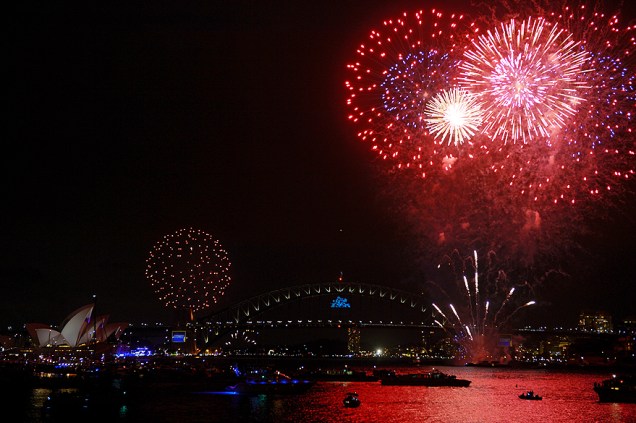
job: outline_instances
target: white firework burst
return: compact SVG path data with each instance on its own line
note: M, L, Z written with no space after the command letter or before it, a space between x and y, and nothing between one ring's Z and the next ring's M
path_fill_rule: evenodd
M425 121L430 132L435 138L441 138L441 142L444 142L448 136L448 144L454 143L456 145L463 143L466 139L471 138L478 131L483 119L483 114L481 106L476 97L472 94L460 88L452 88L449 90L445 90L439 93L428 102L425 107Z

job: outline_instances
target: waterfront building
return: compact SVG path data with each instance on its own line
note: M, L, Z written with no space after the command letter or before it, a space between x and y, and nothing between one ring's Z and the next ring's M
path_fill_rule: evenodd
M579 330L586 332L607 333L613 333L612 316L603 311L589 312L591 311L583 311L579 317Z
M636 316L629 316L624 318L618 323L617 328L617 333L624 335L636 335Z
M58 329L42 323L27 323L26 328L33 341L34 345L38 347L70 347L74 348L87 345L91 343L104 343L108 338L113 337L118 341L124 330L128 327L128 323L121 322L115 323L108 323L109 315L93 316L94 304L89 304L79 308L71 313L62 323Z
M347 329L348 333L348 352L351 353L356 354L360 352L360 340L361 338L360 327L355 326L351 326Z

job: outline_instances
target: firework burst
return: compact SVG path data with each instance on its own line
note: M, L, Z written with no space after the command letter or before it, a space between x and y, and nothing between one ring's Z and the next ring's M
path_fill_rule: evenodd
M160 300L167 307L179 310L190 310L194 312L206 309L218 301L219 297L223 295L231 280L229 275L230 263L227 254L218 240L214 239L211 235L200 230L190 228L179 230L172 234L166 235L161 241L157 242L150 252L146 262L146 275Z
M254 347L257 343L255 339L258 335L258 333L251 329L244 330L237 330L230 334L228 339L225 343L225 349L229 351L244 351Z
M575 205L589 204L601 200L605 210L623 195L628 182L634 175L634 155L633 118L636 104L635 27L621 27L618 13L609 15L584 5L573 8L566 6L557 11L544 11L551 21L563 28L575 39L580 40L578 49L587 53L589 58L580 77L587 87L580 90L586 105L559 131L553 132L548 142L525 146L508 164L507 171L508 183L514 194L528 197L534 209L552 208L560 203Z
M488 258L488 265L491 269L487 271L480 282L480 272L477 251L473 255L463 258L456 251L452 256L447 256L444 264L439 264L438 269L449 271L454 280L458 298L463 298L463 307L458 311L452 303L447 306L452 313L444 313L441 307L433 303L434 308L441 317L435 320L436 324L447 331L452 332L457 342L462 346L467 358L473 361L480 361L487 358L492 358L500 330L506 326L514 315L522 309L534 305L535 301L526 299L531 292L528 282L519 285L511 284L505 272L492 269L494 257L491 253ZM461 278L457 273L458 270L462 272ZM449 294L444 290L445 296Z
M460 144L475 134L481 124L483 116L480 105L475 96L463 90L456 88L443 91L435 96L432 100L427 103L425 110L426 116L425 120L431 134L437 138L441 137L442 144L448 135L448 143Z
M460 67L462 73L458 80L463 87L476 94L484 106L484 131L495 140L527 143L538 138L548 138L552 132L566 125L566 119L574 115L583 99L580 91L586 87L586 81L580 76L589 57L587 53L577 48L578 44L564 29L548 24L541 18L535 19L529 18L521 22L513 20L474 40L470 49L465 52Z
M635 156L633 121L636 104L635 27L621 27L618 15L606 15L588 7L555 6L552 2L538 0L514 4L508 16L496 16L496 12L479 15L480 27L492 29L480 37L476 26L464 25L470 30L452 28L444 18L440 37L433 39L414 15L406 15L400 20L389 21L358 50L357 61L348 66L354 77L347 83L350 118L360 129L359 136L394 167L413 169L426 178L412 178L413 172L387 172L386 194L392 198L395 211L406 219L421 248L414 248L422 262L434 262L440 251L474 249L493 252L506 262L506 268L525 272L514 280L533 280L553 269L568 269L570 260L584 252L579 242L600 215L619 206L633 187ZM487 284L479 284L479 300L475 282L461 279L462 294L437 303L444 312L444 325L453 324L469 340L504 322L518 307L530 307L521 285L511 292L512 285L488 295ZM443 113L454 87L475 97L483 112L483 121L468 133L461 133ZM465 308L458 300L471 292Z
M405 13L399 18L384 21L380 30L372 30L367 41L359 46L356 53L356 60L346 66L353 77L344 83L348 92L347 104L349 111L348 118L359 128L358 137L369 144L380 157L391 161L396 169L416 169L420 175L426 176L427 172L442 169L441 159L448 154L429 132L425 120L425 105L440 91L450 89L465 40L478 29L470 26L463 15L445 14L436 9L429 12L419 11L411 14Z

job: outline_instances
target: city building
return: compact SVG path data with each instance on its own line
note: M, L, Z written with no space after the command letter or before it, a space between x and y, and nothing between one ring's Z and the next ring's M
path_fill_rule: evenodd
M348 352L356 354L360 352L360 341L361 337L360 328L355 326L348 327Z
M619 334L636 335L636 316L629 316L622 319L617 325L617 331Z
M608 333L613 333L612 317L608 313L601 311L591 312L585 311L580 313L578 329L585 332Z

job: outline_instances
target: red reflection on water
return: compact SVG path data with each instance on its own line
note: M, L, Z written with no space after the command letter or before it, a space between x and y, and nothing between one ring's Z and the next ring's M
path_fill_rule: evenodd
M439 367L442 371L473 382L468 388L437 387L384 386L377 382L319 382L306 393L295 395L207 395L181 387L177 390L151 385L140 396L139 402L131 405L127 421L196 422L319 422L323 423L338 422L452 422L486 422L490 423L513 422L636 422L636 404L599 403L593 388L593 384L610 376L603 373L570 373L542 370L521 370L501 368ZM360 408L345 408L342 401L348 392L357 392L361 401ZM543 397L542 401L520 400L517 395L532 390ZM32 406L28 411L34 423L40 421L34 407L38 397L34 391ZM428 368L397 369L401 373L426 372Z
M291 420L318 422L360 421L365 422L419 422L424 421L449 422L571 422L574 415L576 421L592 421L615 422L636 421L636 404L601 404L592 389L594 382L602 379L605 375L558 373L538 370L524 371L505 369L459 368L448 367L442 371L473 381L469 388L449 387L383 386L378 383L353 382L349 383L332 382L319 384L303 400L299 410L291 416L277 416ZM357 391L362 405L354 410L342 407L342 400L349 391ZM519 400L518 395L531 390L543 397L542 401ZM409 372L418 372L415 368Z

